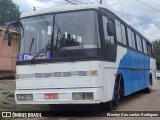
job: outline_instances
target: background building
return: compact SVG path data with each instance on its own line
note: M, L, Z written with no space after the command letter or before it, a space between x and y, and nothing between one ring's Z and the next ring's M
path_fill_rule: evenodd
M16 73L16 60L19 47L19 31L15 28L14 28L10 30L12 33L13 38L12 41L12 45L10 46L8 46L8 39L6 31L5 33L5 28L1 26L0 27L0 73Z

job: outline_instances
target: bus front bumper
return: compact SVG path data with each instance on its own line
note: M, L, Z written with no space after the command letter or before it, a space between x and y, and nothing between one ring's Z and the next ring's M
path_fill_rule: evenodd
M50 89L32 90L16 90L15 93L15 100L17 104L97 104L103 102L102 94L102 87L97 87L99 88L85 88L67 89Z

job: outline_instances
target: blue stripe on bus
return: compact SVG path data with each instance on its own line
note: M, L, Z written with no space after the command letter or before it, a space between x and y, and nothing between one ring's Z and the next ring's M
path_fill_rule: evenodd
M135 92L143 89L148 87L149 72L150 66L150 57L142 54L140 54L136 52L131 50L127 50L127 52L120 61L119 65L119 69L117 71L117 76L120 72L123 76L124 82L124 96L131 94ZM123 69L125 68L132 68L130 69Z

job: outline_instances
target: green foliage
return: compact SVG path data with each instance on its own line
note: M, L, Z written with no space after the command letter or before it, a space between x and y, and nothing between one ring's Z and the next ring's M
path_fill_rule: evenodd
M3 109L7 109L9 107L5 104L0 104L0 110Z
M5 95L11 93L9 92L4 92L1 94Z
M14 2L13 4L12 0L0 0L0 25L5 25L6 22L15 21L15 20L19 20L20 17L19 6L17 6Z
M6 95L8 96L6 97L14 97L14 93L10 93Z
M155 40L153 43L154 52L154 56L156 60L157 69L160 70L160 38L159 40Z
M47 109L48 107L48 105L44 104L39 104L35 106L42 109Z

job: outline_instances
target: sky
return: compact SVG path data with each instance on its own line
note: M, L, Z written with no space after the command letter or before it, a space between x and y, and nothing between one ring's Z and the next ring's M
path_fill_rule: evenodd
M132 26L145 36L147 38L151 41L152 41L156 39L160 39L160 10L159 6L160 4L160 0L103 0L103 5L107 8L112 11L116 14L126 22L130 25ZM28 12L33 10L33 7L36 7L37 11L38 10L51 7L56 6L63 4L63 0L11 0L19 6L21 12ZM93 3L97 3L100 1L98 0L85 0ZM80 0L83 1L84 3L84 0Z

